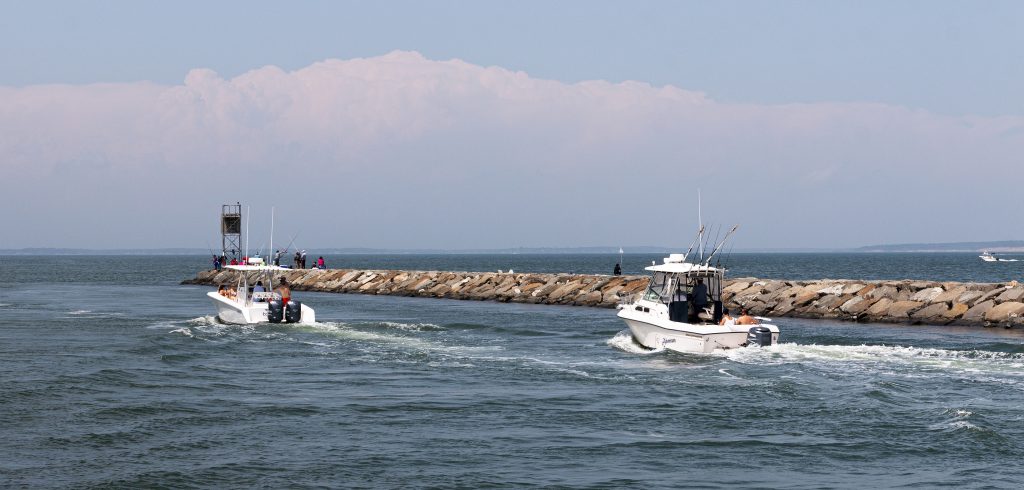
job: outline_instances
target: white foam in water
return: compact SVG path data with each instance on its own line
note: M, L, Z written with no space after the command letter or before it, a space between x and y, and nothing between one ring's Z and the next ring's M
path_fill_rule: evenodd
M773 364L804 363L848 369L860 367L875 369L882 367L899 368L899 372L913 375L905 370L910 367L923 372L938 370L972 374L983 373L998 373L1002 375L1024 376L1024 354L1015 354L976 350L963 351L905 346L871 345L804 345L792 343L784 343L771 346L742 348L715 352L734 361L749 364Z
M650 354L663 352L665 348L652 349L648 349L640 345L635 342L632 335L627 329L618 333L610 339L606 341L606 344L610 346L629 353L638 354Z
M209 326L216 325L224 325L219 322L216 316L208 315L188 320L187 323L194 325L205 325Z
M454 353L460 353L502 350L497 346L467 346L463 345L451 346L426 340L418 337L406 335L394 335L361 330L345 323L327 322L318 322L313 324L306 324L300 325L325 332L344 339L373 342L373 343L397 345L406 348L424 351L432 351ZM403 330L416 325L393 323L398 329ZM408 328L397 327L397 325L402 325Z
M390 322L385 321L380 323L381 325L392 328L409 331L439 331L444 329L438 325L427 323L416 323L410 324L406 323Z
M176 334L180 334L189 337L194 337L194 335L191 330L187 327L184 327L173 330L172 330L168 333Z
M68 313L68 314L73 315L82 315L87 314L93 312L90 310L76 310Z

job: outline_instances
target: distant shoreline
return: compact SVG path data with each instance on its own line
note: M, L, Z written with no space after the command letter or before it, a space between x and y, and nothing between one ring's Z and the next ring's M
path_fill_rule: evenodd
M600 249L596 247L584 247L580 248L563 248L450 250L352 249L324 248L308 248L318 255L519 255L619 255L618 249ZM1024 254L1024 246L1017 247L993 246L973 248L905 248L901 244L891 246L876 246L845 249L786 249L756 248L735 250L730 253L737 254L857 254L902 253L938 254L943 253L974 254L986 251L996 254ZM54 248L28 248L24 249L0 249L0 256L211 256L210 250L202 249L170 248L160 249L76 249ZM634 247L623 253L627 256L678 253L678 248Z

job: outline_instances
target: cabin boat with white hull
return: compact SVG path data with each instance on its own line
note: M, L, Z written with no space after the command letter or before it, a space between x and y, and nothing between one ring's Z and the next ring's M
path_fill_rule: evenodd
M628 326L636 342L645 347L654 349L661 348L682 352L709 353L717 349L730 349L752 345L765 346L778 344L780 329L763 318L759 324L737 324L733 321L721 322L723 315L722 291L725 269L710 265L710 260L721 247L720 243L708 258L694 263L686 262L686 254L672 254L664 259L663 263L645 268L653 273L648 288L643 294L618 306L618 315Z
M228 265L225 269L239 271L237 283L228 290L231 294L227 296L216 291L208 292L207 296L212 300L217 310L217 317L221 322L233 324L285 323L298 323L311 324L316 322L315 313L312 308L290 298L285 304L279 293L274 292L275 273L289 269L276 266L254 265ZM258 281L264 286L265 291L253 291Z

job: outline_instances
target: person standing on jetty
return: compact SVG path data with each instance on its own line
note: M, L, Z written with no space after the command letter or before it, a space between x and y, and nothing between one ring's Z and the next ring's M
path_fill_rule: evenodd
M307 265L307 259L306 261L307 256L305 250L302 250L301 253L300 257L301 269L305 269Z
M296 251L293 260L293 268L297 269L301 269L301 255L299 251Z
M613 274L617 276L621 275L622 274L621 267L619 263L616 263L614 267Z
M215 270L220 271L222 267L222 264L219 257L215 255L213 257L213 266Z
M280 266L280 263L283 253L281 250L277 250L274 254L273 263L276 266Z

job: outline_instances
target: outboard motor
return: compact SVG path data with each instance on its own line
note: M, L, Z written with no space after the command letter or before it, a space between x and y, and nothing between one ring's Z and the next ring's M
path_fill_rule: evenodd
M749 346L760 346L760 347L772 345L772 333L767 327L761 326L755 326L748 329L747 344Z
M723 316L724 310L722 301L715 301L713 305L713 323L718 324L720 320L721 320Z
M277 299L273 299L268 304L268 308L267 317L269 322L274 323L280 323L284 318L284 309L281 300Z
M285 321L288 323L298 323L301 319L301 303L297 301L293 300L289 300L286 306L285 311Z

